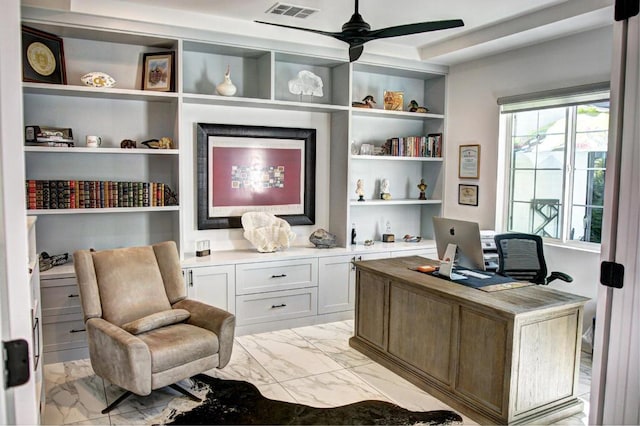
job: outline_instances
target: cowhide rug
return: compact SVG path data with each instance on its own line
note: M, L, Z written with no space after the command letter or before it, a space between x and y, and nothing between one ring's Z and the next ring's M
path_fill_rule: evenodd
M455 412L444 410L417 412L410 411L388 402L369 400L332 408L316 408L301 404L272 400L262 396L255 386L244 381L223 380L201 374L194 377L197 387L208 389L204 402L189 411L180 413L175 410L165 418L166 424L194 424L273 425L404 425L420 424L437 425L463 421Z

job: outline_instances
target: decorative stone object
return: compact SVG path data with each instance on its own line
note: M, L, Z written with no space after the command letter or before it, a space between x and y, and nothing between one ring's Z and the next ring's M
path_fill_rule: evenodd
M296 238L296 234L292 232L289 223L282 219L272 214L264 212L247 212L242 215L241 221L244 231L244 237L253 244L259 252L267 253L276 251L283 248L288 248L291 242Z
M301 70L296 77L288 82L288 87L291 94L298 95L309 95L319 97L323 97L323 83L320 77L307 70Z
M114 78L103 72L91 72L82 76L81 80L84 85L92 87L96 87L107 88L115 86L116 82Z
M223 96L234 96L237 90L236 86L232 82L230 76L230 66L228 66L227 70L224 77L224 81L216 86L217 93Z
M132 149L136 148L137 144L137 142L133 140L129 139L124 139L123 141L122 139L120 146L124 149Z
M331 248L336 246L336 237L334 234L330 233L324 229L321 228L316 230L310 235L309 240L312 243L318 248Z

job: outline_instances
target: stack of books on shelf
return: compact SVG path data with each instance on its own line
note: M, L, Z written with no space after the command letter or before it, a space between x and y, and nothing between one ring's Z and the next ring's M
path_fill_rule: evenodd
M387 139L383 147L384 155L410 157L442 157L442 134L431 134L427 136L420 136L398 137Z
M72 209L95 208L138 207L153 207L165 205L165 190L170 189L165 184L153 182L137 182L66 180L26 180L27 200L27 209L31 210L40 209Z

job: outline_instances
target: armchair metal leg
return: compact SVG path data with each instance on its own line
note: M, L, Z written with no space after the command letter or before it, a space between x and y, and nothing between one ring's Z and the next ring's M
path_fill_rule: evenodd
M181 393L193 400L193 401L200 402L203 400L190 392L176 384L170 384L172 385L168 385L173 389L176 390Z
M132 394L132 392L130 391L126 391L118 398L104 409L100 413L105 414L109 412L122 402L124 400Z

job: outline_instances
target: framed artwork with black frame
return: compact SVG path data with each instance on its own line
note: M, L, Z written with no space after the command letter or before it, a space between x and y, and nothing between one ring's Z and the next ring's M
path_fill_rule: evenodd
M142 90L147 90L171 92L175 90L175 51L168 51L166 52L144 53L143 58Z
M23 81L28 82L32 82L56 84L67 84L64 51L62 38L50 33L45 32L37 29L22 25L22 65Z
M459 184L458 204L463 205L478 206L478 185Z
M250 211L261 211L271 213L285 220L292 225L310 225L315 223L316 138L316 129L197 123L197 161L198 229L212 229L241 228L241 215Z

